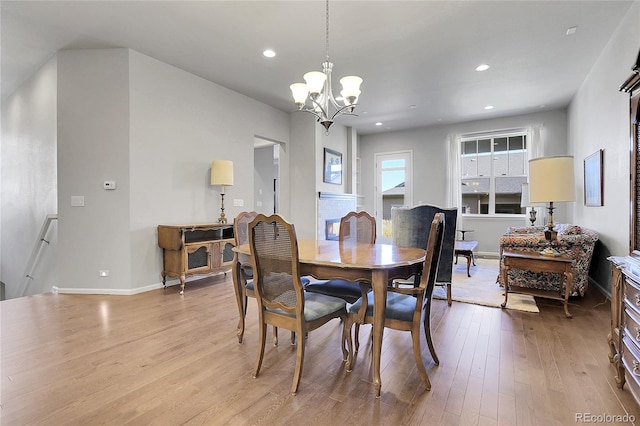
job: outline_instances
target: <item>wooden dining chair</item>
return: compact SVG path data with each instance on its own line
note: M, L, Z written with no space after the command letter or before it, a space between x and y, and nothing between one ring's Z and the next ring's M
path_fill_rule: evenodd
M245 327L245 323L247 304L247 297L255 297L253 282L253 271L251 261L246 256L238 255L236 263L234 260L233 271L233 275L234 287L239 314L238 333L238 342L242 344ZM250 212L240 212L233 221L235 244L237 246L249 243L248 230L248 224L256 217L258 213L254 211Z
M253 278L253 272L251 260L244 256L238 256L238 263L234 262L234 266L233 277L239 314L238 332L237 333L239 343L242 343L244 334L247 305L247 297L255 298ZM249 243L248 228L249 223L259 214L254 211L249 212L241 212L234 219L234 234L236 246ZM278 332L277 327L273 327L273 343L275 347L278 343ZM310 280L305 277L301 278L303 285L309 284ZM293 332L291 338L292 345L296 341Z
M388 292L387 296L384 326L392 329L411 332L415 360L423 382L428 390L432 388L421 357L420 338L421 321L423 323L425 336L431 355L435 363L440 364L431 338L430 315L432 296L437 274L438 265L440 258L445 226L443 213L437 213L431 224L423 269L418 287L400 287ZM349 307L349 311L346 337L349 348L349 359L347 363L347 371L351 371L354 359L353 343L350 330L353 323L372 324L373 320L373 293L368 293L367 297L363 297ZM356 354L359 348L356 340Z
M293 331L298 336L297 343L296 363L291 391L295 395L299 385L303 366L306 339L304 336L335 318L339 318L343 321L342 342L345 338L347 320L346 302L338 298L305 291L299 275L299 262L297 241L294 226L278 215L267 216L260 214L249 224L249 237L254 276L254 284L259 316L259 352L255 366L254 377L258 377L264 356L267 324ZM342 343L343 360L347 359L346 351Z
M341 243L356 242L374 244L376 239L376 227L375 218L366 212L353 212L353 211L341 218L338 237ZM306 291L337 297L344 299L347 303L355 303L362 295L361 288L355 283L340 279L331 279L312 282L305 286ZM370 284L365 284L368 289Z

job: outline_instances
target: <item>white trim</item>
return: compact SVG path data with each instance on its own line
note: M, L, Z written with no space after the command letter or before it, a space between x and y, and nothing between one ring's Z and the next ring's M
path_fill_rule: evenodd
M107 295L117 295L124 296L133 295L162 288L164 287L162 283L158 283L132 289L114 289L104 288L100 289L88 288L67 288L54 286L51 291L63 294L84 294ZM175 285L179 285L179 281L171 284L167 283L167 287Z
M487 131L475 132L462 134L459 136L461 143L462 141L478 139L485 137L488 138L492 138L510 136L518 135L523 134L528 134L529 129L525 127L521 128L503 129L492 131Z
M126 296L138 294L150 291L164 288L163 284L161 282L131 289L93 288L67 288L55 286L52 287L52 292L64 294L83 294L106 295L117 295ZM195 276L188 278L185 282L186 284L207 278L203 276ZM170 286L180 285L180 281L177 279L172 279L166 281L166 287L172 287ZM221 273L212 275L217 276L223 274L222 271Z

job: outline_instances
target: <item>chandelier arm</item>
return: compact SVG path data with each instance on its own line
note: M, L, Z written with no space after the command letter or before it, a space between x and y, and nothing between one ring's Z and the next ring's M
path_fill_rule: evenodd
M348 109L352 107L354 108L358 105L356 104L352 104L354 105L346 105L342 107L341 107L335 112L331 118L332 121L336 116L341 115L343 115L358 116L358 115L352 112L353 111Z
M315 117L316 115L317 120L320 121L326 120L326 117L322 116L313 110L309 109L300 109L296 111L302 112L306 112L314 115Z
M316 101L310 98L310 100L314 108L310 109L309 112L311 112L315 114L319 118L325 119L328 115L328 105L322 106L324 105L322 105ZM317 109L315 108L320 109L321 113L320 115L316 110Z

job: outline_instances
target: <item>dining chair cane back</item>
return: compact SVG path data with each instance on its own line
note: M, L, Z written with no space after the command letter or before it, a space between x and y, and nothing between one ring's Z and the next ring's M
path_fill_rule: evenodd
M238 331L238 342L242 344L245 327L247 304L247 297L255 298L253 279L253 271L251 261L245 256L239 255L239 262L233 265L238 270L234 270L233 276L239 313ZM241 212L234 219L234 236L236 245L249 244L248 227L249 223L259 214L254 211L250 212ZM273 343L275 347L278 343L278 331L275 326L273 329ZM291 343L294 344L295 338L292 332L291 339ZM304 278L304 282L308 282L308 279Z
M351 212L341 218L338 237L340 241L344 243L351 242L356 242L374 244L376 239L376 227L375 218L366 212ZM360 286L355 283L339 279L332 279L330 280L322 280L308 284L305 288L307 291L341 298L349 303L353 303L359 299L363 294ZM362 290L367 291L370 284L360 284L367 286Z
M254 372L254 377L258 376L264 356L267 324L290 330L298 336L297 343L296 363L291 391L294 395L299 386L303 365L307 333L321 326L335 318L340 318L343 322L342 341L344 343L346 328L346 302L340 298L305 292L299 273L298 247L294 226L278 215L267 216L260 214L249 225L249 241L253 266L255 295L258 303L259 325L259 351ZM346 351L342 343L343 360L347 359Z
M433 290L435 285L443 240L445 226L443 213L437 213L431 224L423 269L418 287L400 287L388 292L387 297L384 326L392 329L411 332L414 356L421 378L427 390L432 388L421 357L420 340L420 330L422 322L428 347L435 364L440 364L432 341L430 323L430 314ZM351 325L355 323L369 324L373 323L373 293L369 293L367 297L363 297L349 307L347 342L349 349L349 359L347 363L347 371L351 371L354 359L353 344L350 331Z

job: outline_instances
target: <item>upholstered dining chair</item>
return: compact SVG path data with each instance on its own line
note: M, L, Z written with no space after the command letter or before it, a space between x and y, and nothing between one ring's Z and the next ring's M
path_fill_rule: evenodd
M304 291L299 272L298 246L294 226L278 215L267 216L260 214L249 224L249 241L254 274L254 288L258 304L259 322L259 352L255 366L254 377L258 376L264 356L267 324L290 330L298 335L297 344L296 364L291 392L295 394L299 385L303 366L306 336L310 332L335 318L339 318L343 321L342 342L345 340L346 326L346 302L338 298ZM342 343L343 361L348 357Z
M449 307L452 303L452 277L458 208L444 208L427 204L422 204L411 207L393 207L391 212L392 218L392 236L394 245L406 247L424 248L427 243L427 239L431 222L435 214L444 213L445 230L440 259L435 285L446 286L447 300Z
M420 336L421 320L424 327L424 331L429 350L435 363L440 364L431 338L430 315L433 291L436 280L438 266L440 258L445 226L443 213L438 213L432 220L426 247L426 253L423 270L418 287L399 287L387 293L385 320L384 326L392 329L411 332L414 357L422 380L428 391L432 388L421 357ZM354 359L353 343L350 330L353 323L372 324L373 320L373 293L368 293L366 298L362 297L355 303L349 307L349 311L346 337L349 348L347 371L351 371ZM359 349L356 339L356 354Z
M353 211L341 218L338 237L339 241L344 243L349 241L364 243L374 244L376 237L376 227L375 218L366 212L353 212ZM330 280L322 280L309 283L305 288L307 291L341 298L349 303L353 303L359 299L362 295L360 287L355 283L339 279L332 279Z

